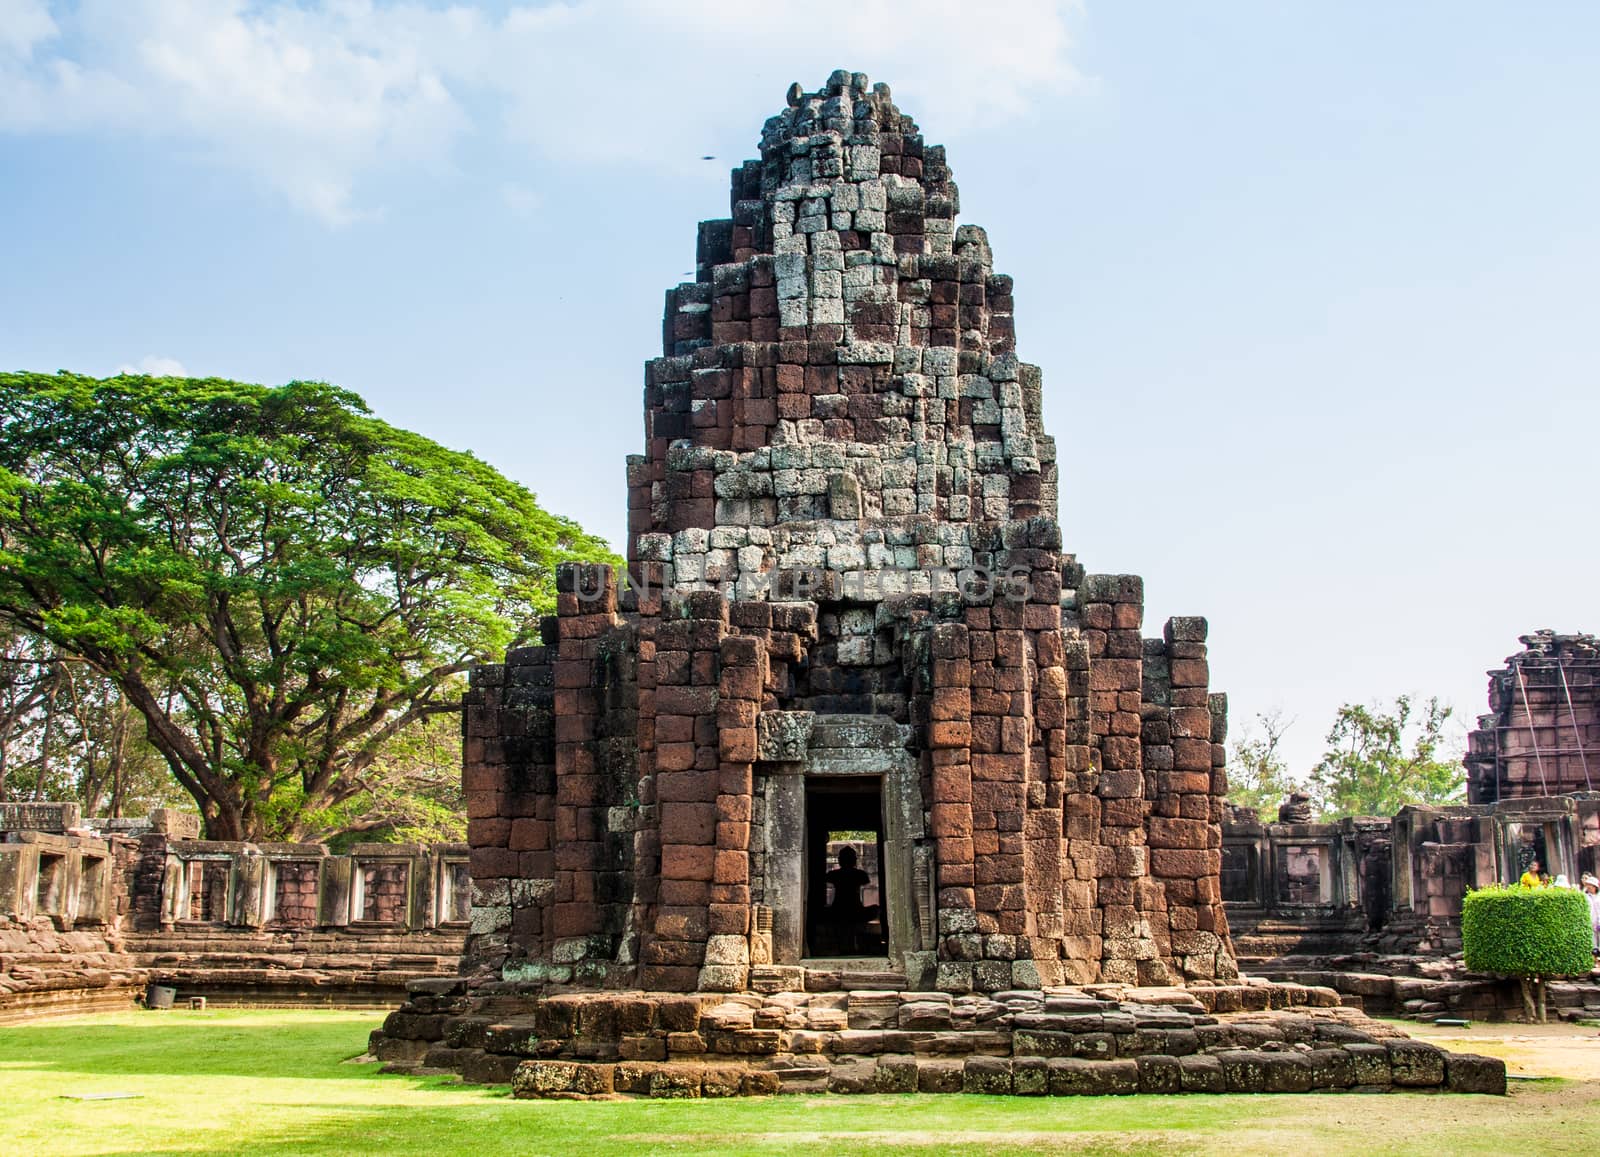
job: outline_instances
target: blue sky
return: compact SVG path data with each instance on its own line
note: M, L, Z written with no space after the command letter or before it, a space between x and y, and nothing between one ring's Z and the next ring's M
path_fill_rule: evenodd
M0 366L105 373L143 365L271 383L321 377L361 392L383 417L484 457L616 544L624 526L623 455L639 450L641 362L657 350L662 291L692 268L696 220L727 213L727 170L748 155L791 80L815 89L838 66L886 80L931 141L948 145L966 220L987 226L999 268L1017 277L1019 352L1045 368L1047 425L1061 442L1064 539L1091 570L1144 574L1153 630L1170 613L1210 616L1214 684L1231 692L1236 730L1259 711L1282 710L1297 770L1309 769L1338 705L1409 692L1444 696L1466 723L1484 707L1484 675L1532 628L1600 629L1591 576L1600 568L1590 498L1600 370L1599 73L1600 7L1585 3L1250 3L871 0L826 9L702 0L474 5L151 0L0 1Z

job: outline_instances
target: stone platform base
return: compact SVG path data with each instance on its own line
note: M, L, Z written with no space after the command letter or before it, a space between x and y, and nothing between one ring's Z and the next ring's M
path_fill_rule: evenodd
M1524 1017L1519 982L1467 971L1460 956L1417 957L1363 953L1359 954L1291 956L1248 962L1252 972L1272 979L1331 988L1375 1013L1429 1022L1441 1017L1488 1021L1519 1021ZM1570 1021L1600 1019L1600 971L1586 977L1550 981L1547 985L1547 1011L1549 1019Z
M349 1007L392 1007L413 980L454 976L465 937L459 931L440 929L359 929L278 931L181 927L160 932L131 934L126 940L157 983L174 986L180 1001L199 995L218 1006Z
M1497 1059L1445 1052L1368 1018L1330 989L1269 982L1184 989L1111 985L1002 992L987 996L877 990L756 994L581 992L525 996L504 985L468 991L464 981L425 980L410 984L410 1000L373 1036L372 1053L395 1071L458 1071L470 1082L511 1085L518 1097L700 1097L795 1093L960 1092L1034 1095L1416 1089L1504 1094L1505 1066Z
M42 985L19 991L0 991L0 1025L16 1024L43 1018L126 1011L136 1007L136 1001L144 995L146 982L143 976L120 972L90 979L97 982L103 979L104 983Z
M403 998L409 982L436 974L393 972L361 974L331 974L308 970L238 969L191 969L151 971L151 981L175 988L179 1004L193 997L205 997L211 1007L357 1008L370 1009L392 1008L397 997Z

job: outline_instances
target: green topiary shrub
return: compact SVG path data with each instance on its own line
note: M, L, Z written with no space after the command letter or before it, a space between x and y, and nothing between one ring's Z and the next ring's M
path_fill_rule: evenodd
M1563 888L1529 888L1499 885L1468 892L1463 904L1462 933L1465 964L1469 969L1523 979L1525 1007L1530 1020L1544 1020L1543 978L1587 975L1594 966L1593 939L1586 897L1579 891Z

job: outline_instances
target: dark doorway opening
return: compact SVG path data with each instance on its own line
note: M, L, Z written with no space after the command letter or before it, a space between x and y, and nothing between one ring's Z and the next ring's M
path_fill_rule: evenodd
M882 871L884 860L884 830L881 777L825 777L806 781L806 955L812 957L882 957L887 955L885 910L886 900Z
M1376 932L1382 929L1387 922L1391 906L1391 845L1388 840L1374 842L1368 849L1362 862L1363 881L1362 888L1362 898L1368 930Z
M1514 840L1513 845L1513 880L1519 879L1536 861L1543 871L1553 878L1561 869L1551 863L1547 837L1543 825L1534 823L1513 825Z

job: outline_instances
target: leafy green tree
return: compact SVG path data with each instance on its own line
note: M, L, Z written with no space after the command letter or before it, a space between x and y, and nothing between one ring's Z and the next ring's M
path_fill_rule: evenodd
M53 729L60 752L49 764L56 772L55 783L44 786L38 797L78 800L85 815L117 818L132 815L147 815L152 808L177 804L183 796L160 755L147 740L145 723L111 681L81 661L58 661L55 665L60 688L53 701L58 723Z
M1452 710L1431 697L1418 712L1410 696L1397 696L1392 710L1349 704L1342 706L1327 737L1328 749L1311 774L1312 790L1326 819L1347 815L1391 815L1407 804L1444 804L1460 801L1466 779L1459 752L1446 750L1445 727Z
M1246 726L1233 744L1228 763L1228 803L1254 810L1263 822L1276 821L1278 808L1291 792L1303 786L1293 778L1280 750L1282 739L1290 725L1278 711L1257 715L1254 725Z
M31 788L36 775L30 778L27 773L42 756L45 747L43 726L56 691L53 656L41 641L23 631L6 628L0 623L0 801L32 799Z
M181 794L159 757L144 739L144 725L109 681L80 661L68 660L55 653L45 641L24 631L0 629L0 801L76 800L87 815L118 816L168 803Z
M457 709L455 680L479 658L497 654L554 602L553 570L564 559L611 560L603 543L539 506L530 492L477 459L375 419L356 395L313 381L271 388L228 381L127 376L102 381L64 374L0 374L0 621L44 638L63 658L83 660L110 680L145 723L149 741L198 806L212 839L294 838L323 829L337 809L378 789L386 744L422 719Z
M321 830L306 833L311 838L326 839L337 848L354 841L408 841L424 843L466 840L467 825L462 776L462 743L459 717L435 714L394 736L376 759L378 771L369 790L327 813ZM467 689L462 679L450 692L451 699Z

